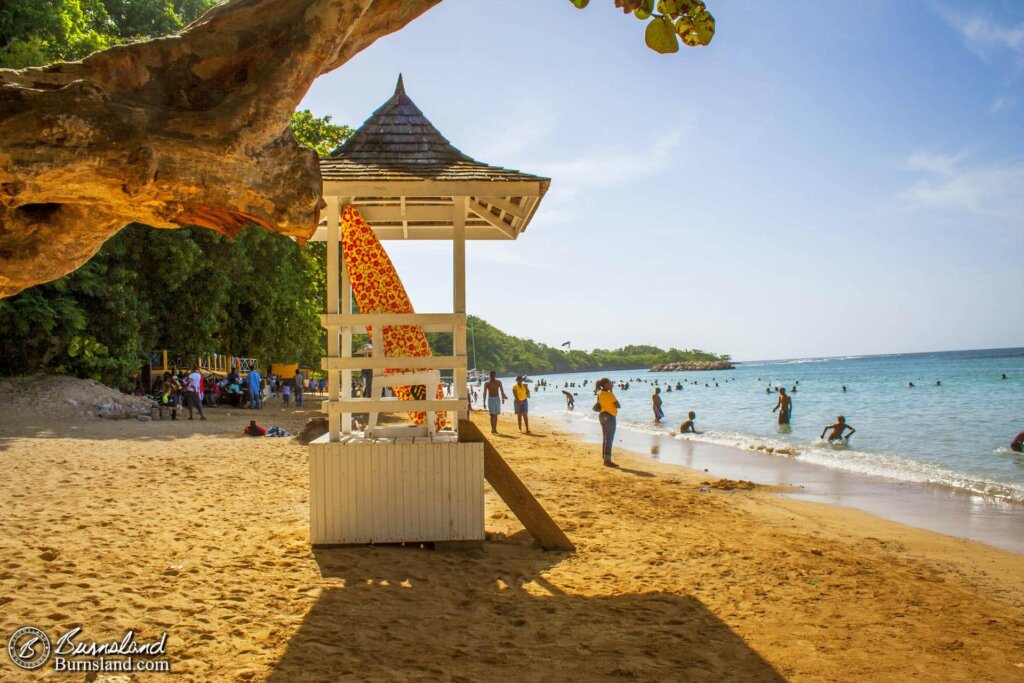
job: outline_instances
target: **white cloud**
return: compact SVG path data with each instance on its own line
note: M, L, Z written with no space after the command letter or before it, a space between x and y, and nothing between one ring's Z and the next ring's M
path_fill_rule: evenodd
M551 188L544 201L543 214L545 223L556 224L571 222L578 213L578 206L589 197L595 202L602 202L601 194L617 187L635 187L640 180L653 176L669 168L678 157L684 138L684 131L678 129L667 134L651 137L645 145L620 144L613 146L592 145L589 149L596 150L574 158L546 162L536 161L523 164L530 172L553 179Z
M1006 55L1010 56L1018 68L1024 68L1024 22L1016 25L1003 25L990 16L974 13L970 14L947 7L941 7L939 13L946 23L960 34L966 48L986 62L991 62Z
M948 175L953 173L958 163L966 156L965 151L955 155L945 155L921 151L913 153L909 156L906 162L907 169L911 170Z
M1008 101L1006 97L1002 96L998 96L993 100L988 109L988 113L994 114L1004 109L1007 105Z
M965 212L981 220L980 228L985 223L1003 229L1024 230L1024 162L1017 161L983 164L964 164L965 154L949 156L924 152L917 152L909 156L905 164L908 169L920 172L925 176L902 192L902 197L912 203L929 208Z

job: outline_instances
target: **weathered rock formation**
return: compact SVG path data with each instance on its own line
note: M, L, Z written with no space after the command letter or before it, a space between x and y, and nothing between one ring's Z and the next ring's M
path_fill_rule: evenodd
M76 62L19 70L0 70L0 298L64 275L87 261L104 242L130 221L165 228L199 224L230 236L249 223L304 240L315 231L321 202L321 182L316 156L292 138L288 119L316 77L338 67L380 37L400 29L441 0L232 0L216 7L178 35L109 49Z
M717 370L725 370L734 369L734 365L728 361L721 360L719 361L692 361L676 362L656 365L650 368L650 372L673 371L694 371Z

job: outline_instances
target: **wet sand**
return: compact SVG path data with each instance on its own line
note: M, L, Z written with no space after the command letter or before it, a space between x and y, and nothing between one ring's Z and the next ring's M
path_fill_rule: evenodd
M54 634L77 624L95 639L119 639L128 628L147 639L168 631L168 653L179 680L579 680L1024 680L1024 559L1019 555L886 521L861 512L783 498L770 487L728 490L732 484L703 485L706 475L622 452L620 471L602 468L598 448L537 418L534 436L518 435L511 417L503 418L496 446L579 547L576 553L541 553L494 492L486 491L486 523L490 539L482 552L444 553L416 548L370 547L312 551L309 546L307 449L290 439L250 439L239 434L253 413L217 409L206 422L70 420L48 425L30 415L0 414L0 507L0 633L29 623ZM259 422L296 431L315 410L284 411L271 405ZM82 681L83 674L22 674L2 655L0 680L42 677ZM167 680L157 673L137 680Z
M616 445L660 462L678 465L717 477L753 479L759 483L791 487L787 495L792 498L861 510L886 519L952 536L983 542L1011 552L1024 553L1024 504L979 495L942 485L902 481L879 476L846 471L803 461L799 458L706 442L684 436L670 436L666 434L639 433L620 428L616 434ZM600 437L598 426L577 417L552 418L559 425L590 443L599 443Z

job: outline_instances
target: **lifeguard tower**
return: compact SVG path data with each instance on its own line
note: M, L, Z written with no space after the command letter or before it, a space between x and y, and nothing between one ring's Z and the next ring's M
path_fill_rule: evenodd
M514 240L526 229L548 187L549 179L480 163L454 148L407 96L400 75L394 94L346 141L320 163L327 206L323 222L312 239L327 241L327 306L321 322L327 331L327 355L321 365L328 375L329 399L322 404L330 425L328 433L310 444L311 540L316 545L412 542L481 542L484 536L485 445L491 470L508 467L488 444L459 439L459 420L468 418L467 387L466 240ZM451 312L399 314L366 310L353 313L353 285L343 257L341 216L347 207L355 207L379 240L450 240L453 247L453 300ZM452 334L452 356L415 357L383 353L382 328L390 326L420 326L424 331ZM410 412L428 413L424 425L377 426L376 414ZM381 385L426 385L426 395L418 401L383 396ZM352 372L373 370L373 396L352 396ZM353 334L364 333L372 327L372 355L361 357L353 353ZM434 397L440 371L449 370L454 378L452 397ZM370 422L362 431L353 431L352 414L370 414ZM435 431L431 415L447 413L449 428ZM531 496L508 469L518 487L513 495ZM479 434L470 422L462 426Z

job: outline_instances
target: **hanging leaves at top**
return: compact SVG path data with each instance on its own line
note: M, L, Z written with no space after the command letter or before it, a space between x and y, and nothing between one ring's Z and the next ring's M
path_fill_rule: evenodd
M639 20L648 22L645 32L645 41L648 47L655 51L663 54L677 52L679 39L688 47L707 46L711 41L715 32L715 19L707 9L704 0L656 0L618 0L614 0L615 7L620 8L625 14L632 13ZM589 5L589 0L569 0L576 7L582 9Z

